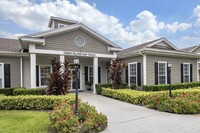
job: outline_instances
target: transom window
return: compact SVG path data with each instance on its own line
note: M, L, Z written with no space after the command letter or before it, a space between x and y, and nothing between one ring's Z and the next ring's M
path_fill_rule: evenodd
M51 72L51 66L40 66L40 85L43 86L47 85L47 81L49 77L49 75Z
M132 82L133 83L137 84L137 63L129 63L128 66L129 78L128 82L129 80L129 86Z
M167 63L165 62L158 62L158 84L167 84Z
M190 82L190 64L188 63L184 63L183 66L183 82Z

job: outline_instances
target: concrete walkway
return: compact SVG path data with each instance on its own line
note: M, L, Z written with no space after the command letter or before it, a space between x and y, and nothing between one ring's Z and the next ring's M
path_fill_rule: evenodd
M143 107L127 103L109 98L103 96L97 95L87 92L81 92L83 93L79 93L79 95L85 103L86 102L87 102L92 105L96 106L97 110L105 114L108 118L108 126L106 130L102 132L105 133L200 133L200 114L196 115L183 115L161 112Z

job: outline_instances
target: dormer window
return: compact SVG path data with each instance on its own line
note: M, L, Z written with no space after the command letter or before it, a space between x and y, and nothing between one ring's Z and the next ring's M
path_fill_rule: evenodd
M66 26L65 24L60 24L59 22L58 27L58 28L62 28Z

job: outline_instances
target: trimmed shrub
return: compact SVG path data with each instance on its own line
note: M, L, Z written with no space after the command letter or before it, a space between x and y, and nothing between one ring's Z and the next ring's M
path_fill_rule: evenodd
M200 86L200 82L188 82L186 83L172 84L172 88L173 90L180 89L185 89L192 88ZM145 85L143 86L143 90L148 91L158 91L169 90L169 84L164 84L160 85Z
M51 124L51 131L58 132L73 133L71 132L82 133L86 133L99 132L103 130L107 127L107 120L106 116L101 113L98 113L96 109L92 106L86 103L79 102L79 112L77 117L74 113L74 104L69 104L68 102L64 102L59 104L58 104L50 114L49 116Z
M112 84L96 84L96 92L97 94L101 94L102 92L102 88L111 88L112 86Z
M35 89L16 89L13 91L13 95L45 95L45 89L43 88L37 88Z
M135 90L137 89L137 87L135 83L131 83L130 85L130 89Z
M12 96L13 95L13 91L16 89L27 89L23 87L18 87L16 88L6 88L0 89L0 94L3 94L7 96L11 95Z
M71 94L69 94L65 96L45 96L47 95L39 96L34 95L18 96L10 96L0 97L0 110L19 110L23 109L27 110L34 109L38 110L43 109L53 109L53 107L59 103L64 101L68 101L68 103L72 103L74 102L74 98L75 96Z
M0 97L6 96L4 94L0 94Z

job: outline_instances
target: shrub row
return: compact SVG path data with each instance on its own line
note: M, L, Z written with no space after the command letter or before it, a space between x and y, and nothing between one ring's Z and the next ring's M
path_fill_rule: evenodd
M172 88L173 90L180 89L186 89L200 86L200 82L186 82L188 83L184 83L172 84ZM164 84L160 85L145 85L143 86L143 90L148 91L156 91L169 90L169 84Z
M112 84L96 84L96 92L97 94L101 94L102 92L102 88L111 88L112 86Z
M103 130L107 127L107 117L101 113L98 113L96 109L92 106L86 103L79 102L79 110L78 115L77 117L74 113L74 104L69 104L68 102L64 102L59 104L55 107L51 113L50 111L49 119L50 117L51 126L50 131L57 132L74 133L72 132L81 133L88 133L99 132Z
M27 89L23 87L19 87L17 88L8 88L0 89L0 94L2 94L7 95L5 96L13 95L13 91L16 89Z
M14 96L19 95L45 95L45 89L43 88L38 88L34 89L17 89L13 90L13 95L16 95Z
M163 111L175 113L198 113L196 112L200 111L200 89L198 88L194 89L190 89L184 90L186 89L177 90L173 90L173 98L170 98L168 92L169 91L149 92L145 92L132 90L126 89L117 90L106 88L104 88L102 92L102 95L116 99L127 102L132 103L138 105L144 105L148 107L157 109L161 111Z
M39 109L53 109L53 108L56 104L61 102L64 101L68 101L69 103L73 103L74 101L74 95L70 94L69 94L65 96L49 96L45 95L41 96L32 95L20 96L10 96L0 97L0 110L15 110L28 109L26 110L34 109L38 110Z

